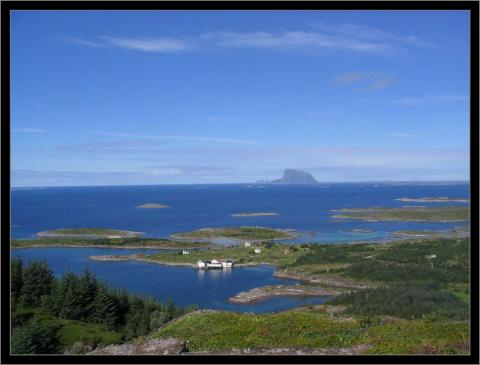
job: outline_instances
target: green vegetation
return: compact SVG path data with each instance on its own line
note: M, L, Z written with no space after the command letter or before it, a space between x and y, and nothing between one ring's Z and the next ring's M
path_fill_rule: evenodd
M432 239L403 241L380 245L366 244L344 245L312 245L309 251L290 264L280 267L291 275L299 274L310 279L334 285L338 282L367 283L372 288L359 290L353 293L340 295L333 303L340 304L349 304L349 313L366 314L385 314L405 318L420 318L424 315L432 315L439 311L448 318L459 319L468 319L468 308L465 304L469 289L469 241L466 237L454 239Z
M12 347L15 353L58 353L67 350L75 344L80 343L85 349L122 341L145 335L169 321L186 313L194 308L180 308L174 305L172 301L163 304L151 298L144 298L129 294L123 290L115 290L96 280L87 270L80 276L67 272L59 279L55 279L46 262L32 262L25 267L20 259L12 260L12 285L11 289L12 307Z
M187 340L188 351L225 351L242 348L270 348L287 347L313 349L317 348L343 348L363 344L367 353L380 354L411 354L432 353L439 354L468 353L469 325L465 322L447 322L429 319L412 321L364 317L344 317L340 315L331 318L324 308L316 311L300 310L258 315L208 311L190 313L164 327L149 337L156 338L174 337Z
M267 243L265 244L258 244L253 247L235 246L228 246L199 251L193 251L188 255L183 255L176 253L164 253L145 255L135 255L141 259L147 259L161 263L178 264L188 264L195 265L198 260L223 259L233 260L237 264L258 264L267 263L277 265L286 265L293 262L310 249L296 246L288 246L280 244ZM254 253L254 248L261 248L262 252L259 254Z
M91 247L95 246L134 248L195 248L208 246L211 244L207 242L181 242L167 239L145 238L88 238L82 237L78 238L66 237L60 238L42 238L26 240L11 240L11 248L33 247L42 246L70 246Z
M441 292L434 284L421 283L416 285L406 284L395 285L387 287L372 288L349 293L342 293L331 302L337 304L348 304L350 306L346 313L352 313L366 315L388 315L408 319L432 318L433 315L443 319L465 320L469 318L469 311L468 304L464 303L456 296L450 293Z
M293 235L289 232L276 229L257 227L249 227L241 226L243 227L221 228L206 228L190 232L180 233L171 236L177 239L206 239L225 238L247 240L262 240L285 239L292 238Z
M40 232L39 231L38 236L43 237L75 236L79 236L110 237L118 238L127 237L134 237L142 235L144 233L122 230L118 230L106 228L63 228L61 229L57 229Z
M469 220L469 207L465 206L449 206L445 207L420 207L386 208L379 207L369 208L351 208L338 210L339 214L334 215L333 218L352 219L372 221L439 221L437 222L462 221Z

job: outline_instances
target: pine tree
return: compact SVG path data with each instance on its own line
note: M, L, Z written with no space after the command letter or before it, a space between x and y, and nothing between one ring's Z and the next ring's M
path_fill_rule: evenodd
M23 273L22 277L23 281L22 291L22 297L23 303L27 306L35 306L39 304L42 296L51 294L52 286L54 281L54 277L52 272L45 261L39 261L32 263L23 269Z
M106 329L114 329L116 325L117 321L117 315L116 311L117 309L113 301L106 288L102 286L100 286L97 291L95 298L93 302L93 311L91 319L92 322L97 323L103 324Z
M79 319L82 311L81 299L79 293L79 280L77 276L70 272L68 272L61 276L59 287L55 292L55 300L56 312L59 317L63 319Z
M19 257L11 261L11 296L15 304L18 300L21 294L23 283L22 273L23 269L23 262Z
M12 353L17 354L51 354L59 352L59 344L58 327L48 327L36 321L29 321L26 325L13 328L11 341L12 345Z
M93 305L97 291L97 283L95 277L86 268L79 280L79 297L81 306L80 319L86 320L92 316L93 312Z

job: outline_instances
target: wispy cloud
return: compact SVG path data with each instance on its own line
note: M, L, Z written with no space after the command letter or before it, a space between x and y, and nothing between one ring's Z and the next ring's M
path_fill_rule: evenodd
M144 37L126 37L110 35L103 35L94 40L89 40L78 38L62 36L59 38L67 42L83 46L97 48L116 48L133 50L154 53L166 53L190 50L196 46L192 43L179 38L165 37L158 37L154 38Z
M369 91L381 90L391 86L396 83L396 79L392 76L377 72L361 72L355 71L342 74L338 76L333 80L335 84L342 85L360 85L364 86L364 90L371 90Z
M89 47L111 47L155 53L162 53L184 51L195 49L228 48L249 48L290 50L297 49L311 50L316 49L352 51L362 53L393 53L406 52L408 47L439 48L435 44L415 35L400 35L355 24L334 24L318 23L309 28L278 32L261 31L247 32L220 31L186 36L167 37L162 35L134 36L100 35L95 39L85 39L63 36L62 39L69 42Z
M58 38L59 39L66 42L75 44L83 46L96 48L103 47L106 45L96 41L89 40L73 37L60 35Z
M406 106L411 107L424 104L429 104L459 102L465 102L469 100L467 96L455 94L440 94L438 95L433 95L418 97L407 97L399 98L392 100L392 104L399 106Z
M15 129L15 128L11 130L13 131L11 132L16 133L43 133L47 132L43 129L33 128L21 128Z
M258 144L258 141L248 140L234 139L221 137L205 136L190 136L168 135L153 135L133 134L129 133L107 132L93 132L93 134L115 137L132 138L152 139L161 140L193 141L194 142L215 142L222 143L245 144Z
M181 51L188 50L194 48L194 45L184 40L176 38L164 37L151 38L135 37L102 36L101 39L108 45L120 48L135 50L146 52L156 52L161 53Z
M384 45L378 43L362 41L361 40L335 35L330 35L319 32L311 31L293 31L289 32L276 33L266 32L248 32L244 33L226 32L218 32L201 35L201 39L210 41L220 46L227 47L240 47L263 48L286 49L298 48L337 49L349 50L361 52L376 52L383 49Z
M337 36L342 36L360 41L376 42L384 45L385 48L398 51L406 51L406 48L411 47L433 49L440 49L444 46L413 34L399 34L359 24L348 23L336 24L331 24L323 22L318 22L312 25L314 28L326 33L327 34L333 34Z

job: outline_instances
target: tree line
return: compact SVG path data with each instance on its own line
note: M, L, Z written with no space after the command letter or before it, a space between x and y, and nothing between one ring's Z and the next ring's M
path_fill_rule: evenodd
M76 320L99 325L105 330L120 332L125 340L144 335L160 327L165 323L194 309L193 307L180 307L175 305L172 300L162 303L152 298L146 298L136 295L130 294L125 290L111 288L104 283L97 280L95 276L86 269L80 276L70 272L66 272L57 280L45 261L35 261L25 265L19 258L12 260L11 267L12 332L12 353L55 353L59 351L58 331L22 314L22 308L34 308L64 320Z

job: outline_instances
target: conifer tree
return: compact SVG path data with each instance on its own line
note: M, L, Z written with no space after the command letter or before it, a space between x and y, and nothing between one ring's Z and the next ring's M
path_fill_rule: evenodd
M23 284L22 272L23 270L23 263L20 258L12 259L11 266L11 296L15 304L20 297Z
M92 322L97 323L103 324L105 328L110 330L115 328L117 323L117 315L116 311L117 309L112 299L107 290L104 286L100 286L97 291L95 298L93 302L93 311L91 319Z
M45 261L37 261L39 262L34 262L27 266L23 271L22 280L23 278L22 296L23 303L27 306L35 306L39 304L42 296L51 294L54 277L52 272Z

